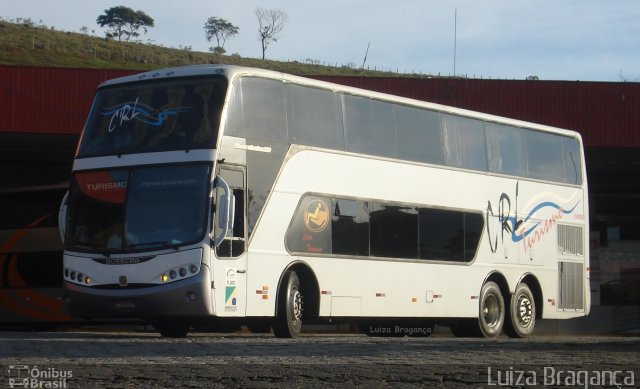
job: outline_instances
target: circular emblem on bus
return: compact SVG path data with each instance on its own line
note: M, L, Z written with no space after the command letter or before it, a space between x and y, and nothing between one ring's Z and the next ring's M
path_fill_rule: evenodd
M321 200L313 200L308 204L304 213L304 222L307 229L313 232L320 232L324 230L327 226L329 222L329 208L325 202Z

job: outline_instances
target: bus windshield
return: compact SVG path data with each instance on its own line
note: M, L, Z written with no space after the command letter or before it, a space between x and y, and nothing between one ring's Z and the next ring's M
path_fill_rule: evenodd
M105 87L98 90L84 130L78 153L79 158L161 151L211 148L215 147L221 112L226 92L227 82L223 77L197 77L132 83Z
M85 252L108 253L123 253L175 247L198 242L202 239L206 231L208 195L211 165L207 163L172 166L160 166L78 172L74 173L70 190L68 220L68 226L65 242L67 248Z

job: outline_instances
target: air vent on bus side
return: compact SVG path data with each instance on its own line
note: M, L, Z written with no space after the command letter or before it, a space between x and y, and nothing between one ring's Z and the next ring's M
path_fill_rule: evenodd
M584 263L565 262L561 261L558 262L559 286L559 309L580 310L584 309Z
M580 256L584 256L584 239L583 226L576 226L572 225L558 224L557 233L558 233L557 242L558 242L557 249L558 255L569 256L569 255Z

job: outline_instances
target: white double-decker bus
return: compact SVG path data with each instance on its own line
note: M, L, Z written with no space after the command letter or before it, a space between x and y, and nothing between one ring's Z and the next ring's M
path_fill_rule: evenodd
M60 210L64 247L65 304L70 313L80 318L139 318L152 320L164 336L185 336L194 323L245 323L251 328L272 328L277 337L296 337L303 323L338 321L357 322L372 335L399 335L408 328L432 328L434 322L449 324L456 335L496 337L503 331L514 337L530 336L538 318L564 319L587 315L590 309L587 184L581 138L574 132L259 69L211 65L160 70L108 81L99 87L74 160L70 191Z

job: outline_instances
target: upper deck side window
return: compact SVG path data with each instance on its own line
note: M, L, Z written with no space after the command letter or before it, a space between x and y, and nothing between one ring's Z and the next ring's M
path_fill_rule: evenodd
M343 126L341 98L340 94L325 90L301 86L293 84L286 85L287 117L288 132L291 143L311 145L318 147L340 150L344 150L344 131Z
M287 140L287 130L285 112L285 93L283 81L249 77L243 77L235 80L231 94L226 126L226 135L261 139L270 141L283 142Z
M436 164L444 164L443 146L441 118L441 114L435 111L428 110L399 105L395 105L395 118L397 150L399 158L412 161Z
M487 123L485 127L487 145L488 167L490 172L519 176L526 176L526 168L524 136L524 131L519 128L493 123Z
M486 143L484 129L484 122L479 120L447 114L443 114L443 142L445 162L448 166L458 167L482 171L487 171L487 166Z
M582 169L580 147L579 143L574 139L568 138L564 138L562 143L563 147L564 170L565 182L569 184L580 185L582 182Z
M393 105L380 101L354 96L344 95L344 114L346 145L346 150L359 153L390 157L397 157L395 142L395 125L394 120Z
M286 84L279 80L273 80L254 77L244 77L235 81L231 95L225 134L229 135L275 142L292 143L340 150L344 150L344 136L340 95L329 91L290 84Z
M533 178L559 182L565 182L563 163L562 143L562 138L549 136L547 134L531 131L525 132L526 154L528 172L528 176Z
M105 87L98 90L84 130L78 153L79 158L161 151L210 148L215 146L227 84L223 77L191 77L131 83Z
M365 155L393 158L524 178L576 185L582 185L582 159L579 140L566 135L541 131L514 125L492 122L485 119L361 96L314 86L299 85L283 81L256 77L242 77L235 81L228 115L226 132L230 135L280 143L284 145L297 144L357 153Z

